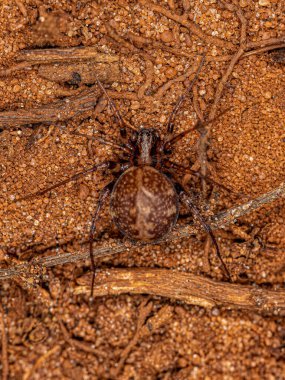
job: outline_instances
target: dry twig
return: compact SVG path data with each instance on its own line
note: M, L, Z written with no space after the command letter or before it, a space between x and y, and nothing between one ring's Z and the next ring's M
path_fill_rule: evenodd
M64 338L69 345L75 348L77 348L87 353L95 354L96 355L100 357L105 357L108 355L103 351L95 348L83 341L78 341L75 339L71 338L70 334L62 321L58 318L59 324L64 337Z
M31 124L46 123L48 124L73 118L84 112L94 109L99 100L99 96L101 95L101 91L96 85L90 89L85 90L78 94L43 106L38 108L27 109L17 109L13 111L4 111L0 113L0 127L4 130L10 130L20 126ZM138 100L136 93L126 92L107 91L113 99L121 99Z
M43 363L45 363L48 358L56 353L62 349L61 345L57 344L59 345L56 345L48 351L39 357L33 367L31 368L24 374L23 379L24 380L29 380L33 375L38 368L40 368Z
M285 315L285 290L276 290L276 291L264 289L254 286L248 286L214 281L206 278L188 273L165 269L141 268L136 268L120 269L119 268L102 270L98 271L94 288L94 296L118 295L127 293L136 294L148 294L165 297L185 302L189 304L196 305L207 308L212 308L218 306L223 306L229 309L240 309L264 313L270 315ZM75 294L90 294L91 272L78 279L79 286L75 289Z
M153 306L153 302L147 302L149 301L149 297L142 301L139 307L138 314L138 318L137 323L136 332L133 338L126 347L121 354L121 356L120 360L115 369L112 370L112 377L116 378L117 380L118 376L122 369L126 359L133 348L135 347L139 340L141 335L141 329L142 329L144 324L145 324L146 319L152 310Z
M143 98L145 95L146 90L150 87L154 78L154 68L153 64L150 60L146 60L145 64L146 66L145 71L145 75L146 79L142 86L139 89L137 93L139 99Z
M48 64L52 63L61 62L87 61L92 60L96 62L107 63L119 62L119 57L116 55L107 54L98 52L98 47L73 47L71 48L62 48L42 49L22 50L16 57L16 61L21 62L23 61L32 64Z
M50 123L69 119L89 110L91 110L97 105L98 98L101 93L100 89L98 87L94 87L83 91L78 95L72 96L38 108L28 109L19 109L12 111L5 111L0 113L0 127L7 130L15 128L16 126L41 123Z
M8 380L9 372L8 352L8 342L6 328L4 310L1 299L0 301L0 323L2 339L1 341L2 347L2 375L1 379L4 380Z
M36 65L48 65L58 63L71 63L83 61L86 63L86 61L91 61L94 63L108 64L112 67L112 64L118 64L120 57L116 55L112 55L108 54L100 53L96 47L75 47L71 48L60 48L23 50L16 56L15 60L19 63L7 69L0 69L0 77L8 76L16 71L25 69L26 70L30 69Z
M182 82L186 80L191 78L191 76L195 74L198 68L200 61L200 57L198 57L199 59L195 62L193 66L190 66L188 70L183 74L171 79L158 88L155 94L154 95L155 98L161 98L164 94L173 84L173 83Z
M202 31L200 27L192 21L187 18L187 16L183 15L182 16L175 14L163 7L148 0L139 0L139 3L147 7L153 11L161 14L167 17L172 20L177 22L187 28L192 33L205 42L211 44L222 47L227 48L233 49L235 46L230 42L226 41L214 36L209 35Z

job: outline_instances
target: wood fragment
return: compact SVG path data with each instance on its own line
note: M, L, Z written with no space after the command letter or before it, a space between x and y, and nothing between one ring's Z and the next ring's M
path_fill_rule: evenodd
M91 353L96 355L100 357L107 357L107 354L103 351L95 348L83 341L79 341L71 337L70 334L64 324L60 318L58 318L59 324L64 337L67 343L71 345L72 347L77 348L87 353Z
M2 375L1 379L4 380L8 380L9 375L9 371L8 350L8 341L6 327L5 319L4 310L2 303L2 300L0 300L0 325L2 338L1 340L2 348L1 346L2 356Z
M176 300L182 301L188 304L201 306L205 308L222 307L230 309L237 309L246 310L263 313L267 315L285 315L285 290L269 290L254 286L250 286L220 282L215 281L199 276L188 273L165 269L141 268L116 269L101 270L96 273L96 280L94 288L94 296L96 297L129 293L134 294L148 294L165 297ZM91 272L77 279L80 286L75 288L75 294L89 294L90 290Z
M16 61L19 62L25 61L31 64L47 64L59 62L64 61L72 62L73 61L85 61L92 60L96 62L107 63L119 62L119 56L115 55L107 54L98 52L98 47L73 47L71 48L60 48L23 50L16 56Z
M38 74L39 76L48 80L60 83L67 83L76 85L87 84L94 84L98 79L104 83L111 83L122 80L122 76L120 70L118 62L115 62L111 64L101 63L87 62L81 63L70 63L46 65L41 65L38 70Z
M27 10L22 1L18 0L15 0L15 2L17 5L23 16L26 17L28 16Z
M92 109L97 105L98 98L101 93L100 89L97 86L83 91L78 95L72 96L43 106L38 108L28 109L19 109L12 111L5 111L0 113L0 127L5 130L13 129L17 126L30 124L45 123L52 123L64 120L70 119L82 113Z

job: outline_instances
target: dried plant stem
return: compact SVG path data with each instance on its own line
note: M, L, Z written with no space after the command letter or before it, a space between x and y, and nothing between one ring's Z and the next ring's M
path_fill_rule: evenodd
M17 109L13 111L4 111L0 113L0 127L4 130L10 130L20 126L31 124L46 123L48 124L70 119L82 113L94 109L98 102L102 91L97 86L93 86L91 89L85 90L78 94L43 106L38 108L24 109ZM124 92L108 91L109 95L114 99L120 99L122 98L132 100L138 100L137 94L129 92L127 93Z
M2 301L0 301L0 325L2 338L1 342L2 346L1 350L2 352L2 375L1 379L4 380L8 380L9 372L8 352L8 342L6 328L4 312Z
M97 47L73 47L71 48L61 48L41 49L23 50L16 56L16 61L20 62L24 61L33 64L48 64L57 62L68 61L68 62L92 60L96 62L107 63L117 62L119 60L119 56L115 55L107 54L99 52Z
M19 264L11 268L4 269L0 269L0 280L5 280L20 275L31 276L45 268L63 264L76 262L89 258L89 248L87 247L80 251L53 256L33 259L30 263ZM225 227L238 218L255 210L280 198L285 197L285 183L281 183L279 187L243 204L218 213L215 215L208 221L213 230ZM99 246L94 250L94 258L101 258L114 255L126 251L137 248L143 245L142 243L132 244L128 242L118 241ZM198 232L199 228L198 226L188 225L180 228L164 239L151 244L159 244L166 241L172 241L186 237L188 237Z
M213 44L221 47L234 49L235 45L230 42L211 35L205 33L197 24L190 20L187 16L183 15L178 15L163 7L148 0L139 0L139 3L147 7L153 11L159 13L172 20L182 25L199 38L207 43Z
M157 295L185 302L189 304L196 305L207 308L212 308L218 306L223 306L230 309L242 309L274 315L285 315L285 290L280 290L276 291L259 288L255 286L249 286L226 283L214 281L206 278L188 273L164 269L143 268L121 269L105 269L97 272L94 290L94 296L118 295L126 293L139 294L146 294ZM79 286L75 290L75 294L90 294L90 288L91 274L89 273L78 279Z
M83 91L78 95L72 96L59 101L57 101L39 108L27 109L19 109L12 111L5 111L0 113L0 127L3 129L12 129L17 126L30 124L43 123L51 123L72 118L83 112L93 109L97 105L98 98L101 93L100 89L94 86L90 89Z
M244 47L240 47L237 52L233 56L225 73L218 84L216 90L213 104L210 110L209 116L209 120L214 119L214 118L216 114L218 105L220 101L224 87L228 80L235 66L243 54L244 52Z
M23 380L27 380L31 379L34 374L46 361L49 357L61 351L62 347L60 344L58 344L56 345L48 351L39 357L33 367L26 372L23 377Z
M148 302L150 298L144 298L138 309L138 316L136 332L133 338L125 348L122 352L120 360L117 364L116 368L113 369L112 373L112 377L116 379L118 378L118 376L122 369L124 365L127 358L134 347L135 347L139 340L141 335L141 332L147 318L152 310L153 306L153 302Z
M27 70L31 69L34 65L48 65L61 62L69 64L75 62L90 61L98 63L105 63L111 65L118 62L120 58L118 55L105 54L98 51L98 48L94 47L74 47L70 48L59 48L23 50L19 53L16 57L17 64L7 69L0 69L0 77L6 76L10 75L16 71L24 69Z

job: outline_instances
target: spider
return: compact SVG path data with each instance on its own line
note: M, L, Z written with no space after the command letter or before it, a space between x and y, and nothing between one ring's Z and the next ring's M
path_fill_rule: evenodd
M76 174L69 178L36 193L20 198L25 199L43 194L78 178L99 170L110 171L114 178L100 191L99 199L92 219L89 236L89 245L92 273L91 296L92 298L95 278L95 264L93 252L93 243L100 211L102 207L110 196L110 211L113 221L123 235L132 240L146 242L154 242L166 236L172 230L176 223L179 215L179 206L181 201L190 210L209 235L215 247L217 255L228 278L232 278L221 256L218 244L210 226L201 214L193 199L176 177L175 171L182 168L195 175L203 178L200 173L184 167L170 160L173 148L179 141L192 131L203 125L198 121L194 126L180 133L174 134L174 119L181 105L192 88L201 70L204 60L202 59L194 78L185 92L178 100L168 120L166 134L163 138L155 128L142 128L138 130L124 121L114 103L99 80L97 83L105 95L119 125L120 137L120 142L100 138L96 139L119 150L118 160L102 162Z

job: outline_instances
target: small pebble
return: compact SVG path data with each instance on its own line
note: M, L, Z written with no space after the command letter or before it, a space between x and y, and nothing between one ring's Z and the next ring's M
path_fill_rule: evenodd
M79 197L81 200L85 200L88 196L90 192L90 190L88 186L84 184L80 184L79 189Z
M240 2L239 3L242 8L249 6L248 5L248 0L240 0Z
M267 91L264 93L264 97L267 99L271 99L272 96L271 92Z
M131 108L132 110L136 110L140 108L140 102L136 101L132 101L131 104Z
M212 315L214 316L218 316L220 314L220 310L218 308L214 307L211 311Z
M168 79L170 79L176 76L177 74L177 72L175 68L170 67L166 69L165 74Z
M262 6L270 6L271 4L270 0L259 0L259 5Z
M164 31L164 32L160 34L160 38L163 42L168 43L173 41L174 39L173 33L172 32L168 30L169 31Z
M13 88L13 92L16 93L20 91L21 91L21 86L17 84L17 86L16 84Z

